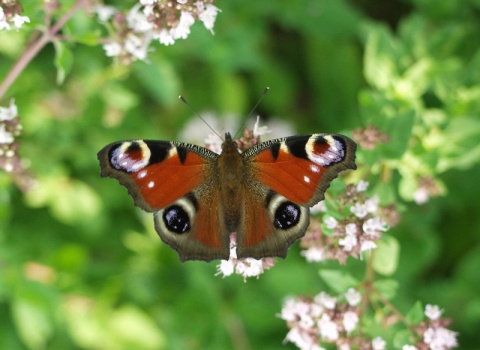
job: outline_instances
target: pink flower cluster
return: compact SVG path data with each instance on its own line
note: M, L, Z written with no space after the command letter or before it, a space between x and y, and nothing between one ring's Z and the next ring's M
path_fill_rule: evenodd
M186 0L171 0L167 1L157 0L140 0L127 14L112 6L97 6L95 10L101 22L105 23L110 32L110 37L106 39L103 47L107 56L116 57L124 64L130 64L136 60L146 60L151 42L156 40L165 45L172 45L177 39L186 39L190 33L190 28L197 20L202 22L206 28L213 33L213 28L219 9L213 5L215 0L200 0L196 1Z
M349 349L352 342L351 335L357 328L359 321L359 314L358 305L361 300L361 296L355 289L351 288L341 298L333 297L324 292L322 292L313 298L308 298L304 297L287 299L279 316L288 323L287 325L290 329L285 339L287 341L293 343L302 350L320 350L322 344L335 344L338 349Z
M388 230L390 225L395 225L399 222L398 214L391 206L385 207L380 206L378 197L367 197L365 193L369 184L363 180L357 185L348 185L345 193L339 196L337 202L331 205L336 210L330 214L325 205L317 206L318 210L325 213L323 223L312 218L310 226L305 236L301 242L301 247L305 249L301 254L309 261L316 262L331 259L336 259L344 264L349 255L358 259L363 252L367 252L377 247L376 242L381 238L382 234Z
M15 0L8 1L4 1L0 0L0 30L9 30L13 28L19 29L25 23L29 23L30 19L26 16L21 15L23 11L23 9L19 1L13 1Z
M257 277L264 272L264 270L268 269L274 266L276 262L276 258L265 258L257 260L253 258L244 258L238 259L236 253L236 238L235 234L232 234L230 240L230 256L229 260L222 260L217 267L217 271L216 275L223 274L224 277L234 274L243 275L245 283L247 277Z
M20 145L16 138L20 135L22 128L18 114L18 110L13 99L12 99L8 107L0 107L0 168L11 174L14 181L15 181L19 188L25 191L33 186L33 179L26 171L26 166L24 161L20 157L18 152Z
M358 143L362 149L372 149L376 148L377 144L390 142L390 137L385 133L379 130L376 126L370 125L364 128L360 128L353 130L352 135L353 139Z
M450 323L450 320L445 318L441 318L443 311L436 305L427 304L424 313L427 318L427 321L422 323L415 329L419 337L419 341L414 345L405 345L402 350L446 350L458 347L457 336L459 334L446 328Z
M355 289L351 288L340 298L333 297L324 292L322 292L313 298L300 297L287 299L279 316L286 321L289 329L285 340L294 344L301 350L321 350L328 344L333 344L340 350L360 349L365 350L387 350L387 342L381 337L370 338L361 332L361 328L359 324L361 315L358 306L363 298ZM412 330L416 331L419 340L415 345L407 344L403 345L402 350L448 350L458 346L456 338L458 334L445 328L449 324L449 320L440 318L443 311L434 305L426 305L425 314L428 320Z

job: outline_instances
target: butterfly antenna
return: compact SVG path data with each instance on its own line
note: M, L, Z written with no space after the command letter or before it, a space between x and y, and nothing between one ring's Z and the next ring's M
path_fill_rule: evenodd
M237 132L235 134L233 139L235 139L238 134L244 127L248 119L254 112L262 100L268 92L269 91L269 87L266 87L259 99L255 105L247 116L244 120Z
M223 139L211 126L196 110L194 110L192 106L185 100L183 96L180 95L179 98L192 112L208 126L212 131L215 134L223 141Z

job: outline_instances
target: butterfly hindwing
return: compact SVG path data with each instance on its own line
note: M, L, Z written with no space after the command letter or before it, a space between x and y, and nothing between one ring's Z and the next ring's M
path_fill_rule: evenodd
M230 251L229 246L230 231L226 227L222 216L218 208L220 208L218 192L212 191L212 187L204 184L194 191L176 201L167 207L155 213L155 228L162 240L178 252L181 261L192 260L199 260L210 261L216 259L221 259L228 260Z
M309 224L309 209L305 207L292 202L283 196L260 184L257 184L257 189L262 186L264 195L260 197L254 196L251 191L247 193L245 203L245 209L244 224L239 227L237 231L237 257L242 258L250 257L258 259L266 257L280 257L285 258L289 248L295 241L303 236Z

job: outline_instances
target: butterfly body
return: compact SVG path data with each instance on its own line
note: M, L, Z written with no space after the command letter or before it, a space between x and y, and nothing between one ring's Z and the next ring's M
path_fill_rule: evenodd
M267 141L254 146L243 153L239 153L236 142L227 133L220 155L200 146L177 142L141 140L121 141L106 146L98 154L101 167L101 175L115 178L128 189L137 206L149 212L154 212L155 228L162 240L177 251L181 260L198 260L229 259L230 233L236 232L237 257L263 258L276 256L285 257L291 244L304 235L309 223L309 207L323 199L325 190L340 171L357 168L354 161L356 144L344 135L320 134L296 136Z

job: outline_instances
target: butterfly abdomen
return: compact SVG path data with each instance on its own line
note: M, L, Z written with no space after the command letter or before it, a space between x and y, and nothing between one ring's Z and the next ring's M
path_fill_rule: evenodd
M244 182L244 161L237 149L236 143L227 137L227 138L222 147L223 151L217 160L217 170L219 178L220 194L220 201L226 226L231 232L236 231L241 219L241 210L244 200L244 195L242 185Z

